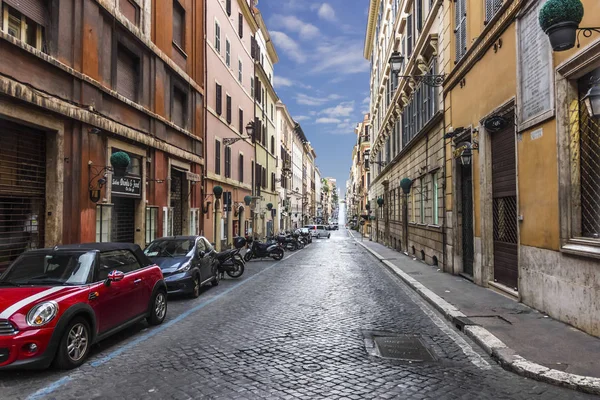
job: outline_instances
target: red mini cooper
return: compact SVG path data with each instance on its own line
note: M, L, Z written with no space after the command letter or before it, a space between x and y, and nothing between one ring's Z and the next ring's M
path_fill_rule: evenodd
M165 318L167 309L166 285L160 268L147 258L137 245L114 243L97 243L76 245L58 246L52 249L31 250L21 255L0 277L0 369L17 368L46 368L53 363L57 368L68 369L77 367L83 363L92 344L143 319L154 325L161 324Z

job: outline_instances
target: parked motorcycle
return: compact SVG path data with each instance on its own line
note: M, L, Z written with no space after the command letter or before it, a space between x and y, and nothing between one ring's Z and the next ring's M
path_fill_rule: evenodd
M243 258L240 254L240 250L246 245L246 240L240 236L233 239L235 248L218 253L215 257L218 263L218 270L222 277L224 273L233 278L239 278L243 273L245 269L245 263Z
M278 261L282 259L284 255L284 250L276 243L262 243L256 240L252 240L248 239L249 250L245 254L243 259L247 262L254 258L257 259L270 257Z

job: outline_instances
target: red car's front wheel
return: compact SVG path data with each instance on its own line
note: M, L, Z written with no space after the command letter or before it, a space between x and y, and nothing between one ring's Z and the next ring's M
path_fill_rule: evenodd
M54 361L56 366L61 369L72 369L81 365L85 360L89 351L91 343L90 327L85 319L78 317L72 320L68 325L63 335Z

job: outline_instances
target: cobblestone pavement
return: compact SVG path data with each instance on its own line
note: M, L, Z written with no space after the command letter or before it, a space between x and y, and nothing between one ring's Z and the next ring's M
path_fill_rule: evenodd
M503 370L467 338L449 325L414 293L350 239L345 231L334 231L330 239L321 239L278 263L266 261L250 261L242 279L223 281L218 287L208 289L196 300L176 299L170 301L167 321L161 327L149 328L142 324L98 345L87 363L77 370L69 372L59 371L4 373L0 375L0 399L263 399L391 399L583 399L591 396L526 379ZM436 359L431 362L410 362L384 359L371 355L365 346L369 338L383 332L417 335Z

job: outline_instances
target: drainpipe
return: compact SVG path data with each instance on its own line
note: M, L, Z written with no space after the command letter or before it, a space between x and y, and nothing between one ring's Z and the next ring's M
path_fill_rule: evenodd
M207 24L207 2L203 1L203 17L204 31L202 36L204 44L203 64L204 74L204 84L205 94L203 97L203 117L204 121L203 144L203 154L205 162L204 166L201 166L203 174L202 184L201 187L200 201L201 211L204 206L204 201L207 191L207 170L206 172L207 165L206 161L207 149L207 140L206 136L208 131L207 124L207 102L206 97L207 91L206 85L208 80L207 65L207 46L206 33L205 35ZM203 214L202 219L202 224L200 228L200 234L204 236L204 228L205 218ZM210 213L206 214L210 216Z

